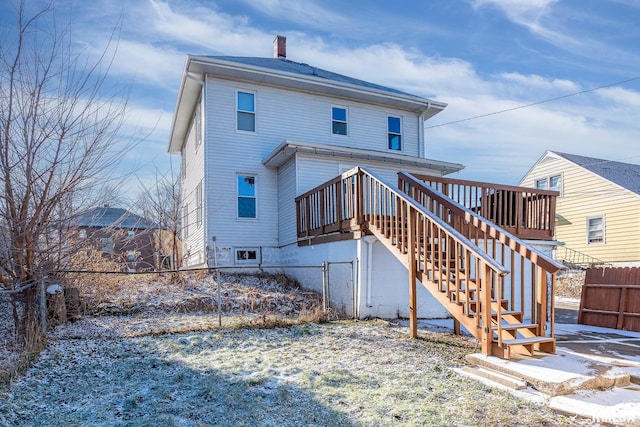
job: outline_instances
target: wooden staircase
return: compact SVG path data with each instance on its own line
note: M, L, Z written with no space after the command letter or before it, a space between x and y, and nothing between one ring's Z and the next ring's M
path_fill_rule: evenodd
M362 234L372 234L406 266L409 272L410 297L410 334L417 338L416 283L420 282L452 315L457 331L462 326L481 342L483 354L508 358L514 353L533 355L534 351L555 352L553 333L553 294L555 274L562 266L549 259L512 235L409 174L399 173L399 188L392 187L365 169L356 168L296 198L299 238L307 242L312 238L321 238L323 242L333 235L336 239L357 237Z

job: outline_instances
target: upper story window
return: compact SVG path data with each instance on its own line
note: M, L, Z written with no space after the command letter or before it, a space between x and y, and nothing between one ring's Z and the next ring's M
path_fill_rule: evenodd
M553 175L553 176L542 178L535 181L535 187L538 189L544 189L544 190L548 189L554 191L558 191L562 197L562 175Z
M87 233L86 229L80 229L79 232L79 238L84 239L87 237Z
M237 212L238 218L251 219L255 219L257 216L256 211L256 177L247 175L237 175Z
M128 230L127 233L127 237L132 238L130 237L134 237L136 233L135 234L135 230Z
M398 150L398 151L402 149L401 132L401 118L393 116L388 116L388 148L391 150Z
M598 216L596 217L591 217L587 218L587 244L605 244L605 221L604 216Z
M255 132L255 94L251 93L238 91L237 94L237 130L251 132Z
M343 107L333 106L332 109L332 133L336 135L347 135L347 108Z

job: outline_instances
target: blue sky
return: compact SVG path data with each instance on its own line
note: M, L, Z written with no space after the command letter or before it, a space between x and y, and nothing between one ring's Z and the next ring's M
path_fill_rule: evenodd
M186 53L272 57L274 35L287 36L287 58L448 103L447 109L426 122L427 158L462 163L467 167L453 177L515 185L547 149L640 164L640 2L635 0L427 0L420 1L324 0L107 0L57 0L58 17L70 21L74 47L94 56L104 47L114 27L120 25L119 43L109 78L112 84L130 88L128 125L150 135L127 159L143 182L150 182L155 168L168 169L171 155L167 154L168 135ZM559 100L473 120L457 121L579 92L630 79L636 80ZM7 2L2 2L0 16L5 26Z

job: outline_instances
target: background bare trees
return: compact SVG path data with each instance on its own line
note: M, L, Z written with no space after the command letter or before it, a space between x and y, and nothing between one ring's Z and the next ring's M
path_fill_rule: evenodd
M30 9L26 1L15 4L15 16L7 25L3 22L0 46L0 280L5 290L42 278L51 267L52 254L61 249L65 242L60 233L68 224L79 203L103 180L123 154L118 138L126 109L126 98L112 92L106 83L112 57L108 46L97 61L90 62L85 55L73 51L69 34L59 30L52 5L38 10ZM35 287L27 287L14 298L25 308L19 323L24 326L35 320L37 297Z

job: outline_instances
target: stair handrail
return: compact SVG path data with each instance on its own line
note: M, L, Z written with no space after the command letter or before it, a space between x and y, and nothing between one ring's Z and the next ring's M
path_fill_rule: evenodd
M432 212L427 209L409 196L387 182L376 174L362 167L357 167L343 174L343 178L349 172L357 170L356 173L361 172L368 175L383 185L389 190L421 214L427 217L465 246L473 253L480 258L496 272L503 276L511 273L504 266L491 257L482 249L461 233Z
M492 223L480 215L474 212L465 206L457 202L445 194L427 185L422 181L407 172L402 171L398 173L399 179L407 181L414 185L421 190L432 195L441 200L442 204L452 211L460 215L463 219L487 234L492 238L496 239L521 255L528 258L534 254L541 261L541 265L553 273L566 268L563 264L556 261L552 258L539 251L501 227Z

